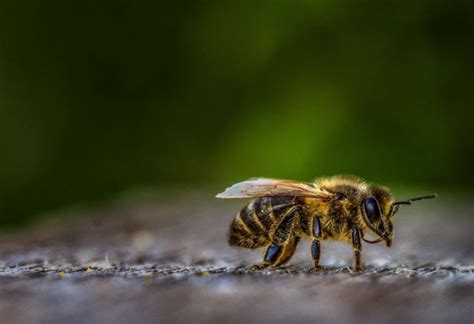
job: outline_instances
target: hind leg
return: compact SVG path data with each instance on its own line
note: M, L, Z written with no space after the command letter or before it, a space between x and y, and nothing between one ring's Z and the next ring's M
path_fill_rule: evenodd
M279 257L271 263L272 268L273 267L277 267L283 265L289 261L293 255L295 251L300 238L295 236L293 236L288 240L282 248L282 251Z
M260 269L268 267L268 266L277 267L288 262L294 253L300 237L294 236L293 230L296 217L299 210L299 206L296 206L289 209L285 215L275 227L270 230L270 235L272 242L267 249L262 265L255 266L255 268Z
M283 265L289 261L293 255L295 251L300 238L298 237L294 236L287 240L283 245L280 245L273 243L268 247L262 264L256 265L253 268L256 270L264 269L270 266L273 267L277 267Z
M283 250L283 247L277 244L273 243L271 244L270 244L266 251L263 262L261 264L251 267L255 270L260 270L266 268L270 266L278 260L282 254Z

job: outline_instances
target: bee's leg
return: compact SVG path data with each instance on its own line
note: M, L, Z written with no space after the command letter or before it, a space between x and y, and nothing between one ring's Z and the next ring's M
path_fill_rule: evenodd
M277 244L273 243L267 248L267 250L265 254L263 263L256 265L251 268L254 270L261 270L266 268L270 266L275 262L276 262L282 253L283 249L283 247Z
M355 226L352 230L352 241L354 257L355 258L354 263L354 271L362 271L361 262L361 253L362 249L361 242L361 238L362 234L360 229L356 227Z
M293 231L298 212L300 212L300 206L294 206L288 210L278 223L271 229L269 235L272 241L272 243L267 250L264 260L264 265L269 263L272 267L276 267L285 263L291 258L296 248L299 238L295 237Z
M285 244L283 247L282 251L278 258L270 265L273 267L277 267L282 265L286 263L290 260L293 255L295 251L300 238L296 236L292 236Z
M320 241L322 234L321 224L320 221L319 217L315 216L313 219L313 223L312 232L313 239L311 247L311 253L313 260L314 268L319 269L320 256L321 250Z
M251 270L256 271L265 269L271 265L270 263L264 263L266 262L260 264L254 265L251 267Z

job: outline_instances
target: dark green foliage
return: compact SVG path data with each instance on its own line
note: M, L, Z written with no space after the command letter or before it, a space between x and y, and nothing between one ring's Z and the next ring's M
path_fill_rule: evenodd
M472 143L474 95L474 13L471 1L374 2L334 1L197 1L96 1L71 2L26 0L1 4L0 22L0 223L16 223L43 211L73 203L101 199L135 185L158 186L193 184L227 184L253 176L305 179L338 173L353 173L377 182L467 188L474 184L474 147Z

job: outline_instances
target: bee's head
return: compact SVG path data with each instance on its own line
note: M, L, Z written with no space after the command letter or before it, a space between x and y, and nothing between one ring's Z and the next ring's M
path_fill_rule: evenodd
M391 246L393 237L393 217L394 213L393 210L394 199L392 194L387 188L379 186L371 186L369 189L369 195L363 199L361 208L363 217L366 224L379 238L375 241L364 240L369 243L376 243L384 240L389 248Z
M375 241L363 240L369 243L378 243L384 240L389 248L391 246L393 237L393 219L398 210L401 205L410 205L415 201L434 198L438 196L435 194L414 198L404 201L395 202L393 196L387 188L379 186L371 186L369 189L369 195L363 199L361 208L364 220L366 224L379 238Z

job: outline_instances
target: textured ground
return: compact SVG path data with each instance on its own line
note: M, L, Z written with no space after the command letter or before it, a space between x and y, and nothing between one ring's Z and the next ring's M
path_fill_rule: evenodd
M263 251L238 250L227 246L225 235L232 216L244 202L221 201L206 197L188 196L182 199L155 199L145 197L100 208L78 208L60 221L50 221L15 234L2 235L0 239L0 322L143 322L147 321L168 322L184 321L201 322L282 322L347 321L366 322L395 321L424 322L456 322L474 323L474 207L469 201L462 203L428 202L400 210L395 227L397 234L393 247L364 245L365 272L358 274L351 273L351 246L334 243L324 243L322 259L323 271L315 272L311 269L308 241L303 241L289 266L275 270L251 271L250 266L259 262Z

